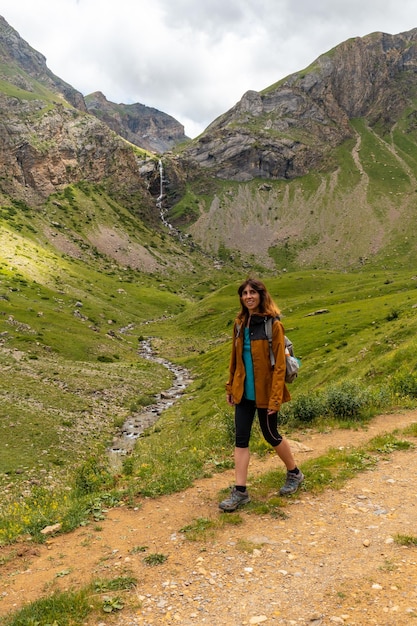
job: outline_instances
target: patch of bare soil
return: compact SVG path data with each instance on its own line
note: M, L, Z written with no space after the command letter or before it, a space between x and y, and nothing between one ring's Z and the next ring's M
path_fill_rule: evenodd
M131 241L127 234L103 225L100 225L96 231L90 233L89 238L90 242L101 252L114 259L121 265L125 265L135 269L139 269L143 271L153 272L160 269L160 265L152 254L143 246L136 242Z
M399 545L394 539L397 534L416 536L417 507L416 452L398 451L382 457L374 469L358 475L339 491L328 490L318 495L309 494L307 473L304 489L288 499L284 518L254 515L242 509L243 524L227 525L204 542L189 542L180 530L198 518L211 518L225 514L218 511L219 491L233 482L233 470L199 481L183 493L140 502L136 510L121 507L110 511L100 526L92 524L67 535L50 538L45 545L35 546L29 543L3 548L0 554L0 616L57 589L76 589L96 579L134 576L138 582L134 591L108 594L122 596L125 602L124 609L94 619L90 624L129 626L134 625L153 626L163 624L240 626L254 624L332 625L337 624L391 626L417 624L417 547ZM307 434L292 444L299 464L324 453L330 448L359 446L378 434L401 428L417 420L417 411L379 416L366 429ZM251 458L250 479L279 465L280 461L271 455L265 459ZM156 566L145 565L143 557L152 553L168 556L165 562Z

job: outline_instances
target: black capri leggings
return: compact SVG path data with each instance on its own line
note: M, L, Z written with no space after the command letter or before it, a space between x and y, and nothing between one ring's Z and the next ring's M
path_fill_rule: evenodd
M255 414L257 410L259 422L264 438L271 446L275 447L281 443L282 437L277 430L278 418L276 412L268 416L267 409L256 407L255 402L243 398L241 402L235 406L235 445L239 448L245 448L249 447L250 434Z

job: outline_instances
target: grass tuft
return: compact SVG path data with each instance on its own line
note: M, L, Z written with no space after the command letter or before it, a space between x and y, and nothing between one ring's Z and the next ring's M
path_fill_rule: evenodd
M97 602L91 595L90 589L86 588L81 590L73 592L57 592L46 598L43 598L29 604L11 615L4 617L2 622L3 626L41 626L45 625L74 626L81 623L89 617L94 611L98 610L98 606Z

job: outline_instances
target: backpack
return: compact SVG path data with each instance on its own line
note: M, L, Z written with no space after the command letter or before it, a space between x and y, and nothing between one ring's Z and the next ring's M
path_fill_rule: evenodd
M285 383L292 383L298 375L298 371L301 365L299 359L295 357L292 342L286 335L285 338L285 345L286 367ZM271 367L274 368L275 364L275 359L272 347L272 328L273 318L269 317L265 317L264 324L265 322L265 331L269 344ZM236 324L236 338L238 338L240 333L241 324ZM278 317L273 319L279 319Z
M284 336L285 344L286 368L285 383L292 383L297 378L299 369L301 365L300 361L295 356L292 341L286 336ZM265 318L265 332L269 342L270 358L272 369L275 365L275 359L272 347L272 328L273 318Z

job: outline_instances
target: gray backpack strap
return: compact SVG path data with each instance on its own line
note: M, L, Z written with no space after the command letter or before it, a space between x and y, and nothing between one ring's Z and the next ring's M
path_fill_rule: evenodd
M295 356L294 354L293 345L290 339L286 336L285 337L285 347L288 352L289 355L293 357Z
M293 345L290 339L286 336L284 336L285 343L286 365L286 371L285 382L292 383L298 375L298 371L300 366L300 362L294 355ZM270 358L272 369L275 364L275 359L272 347L272 330L273 318L265 318L265 331L269 344Z
M269 350L271 365L272 369L275 365L275 358L273 353L272 342L272 328L273 318L269 317L265 319L265 331L269 344Z

